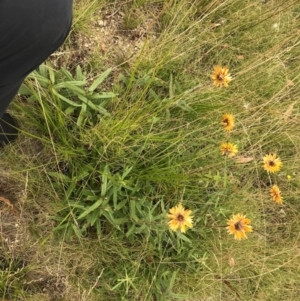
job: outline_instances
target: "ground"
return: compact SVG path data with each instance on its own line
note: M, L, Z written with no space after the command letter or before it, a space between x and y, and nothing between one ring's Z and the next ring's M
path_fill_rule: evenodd
M146 0L117 1L109 0L77 0L74 4L73 27L65 44L27 78L9 110L18 120L21 129L17 142L1 149L0 194L1 249L0 264L0 293L3 300L184 300L188 301L239 300L297 300L299 277L299 194L298 167L300 162L299 117L299 19L300 7L297 1L253 1L231 0L224 1ZM168 228L168 211L180 203L191 212L193 227L183 233ZM254 231L247 233L247 239L239 241L227 232L227 221L236 213L246 214ZM215 65L228 68L232 78L227 87L216 87L211 77ZM275 152L284 163L275 174L263 169L263 156ZM220 145L228 141L237 147L238 153L230 158L220 152ZM284 204L275 203L271 198L270 188L275 184L280 186ZM231 113L236 121L232 130L224 132L222 115Z

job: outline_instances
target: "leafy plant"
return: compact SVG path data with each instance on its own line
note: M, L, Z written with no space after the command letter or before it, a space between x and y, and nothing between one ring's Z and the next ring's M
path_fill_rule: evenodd
M105 116L110 116L106 108L114 97L116 97L116 94L112 92L97 92L98 88L109 75L113 69L108 69L95 79L91 81L82 70L80 66L77 66L74 78L70 72L63 68L58 71L54 70L50 67L44 64L39 67L38 71L34 71L28 78L37 82L44 91L47 91L48 97L53 101L60 104L60 108L65 115L74 118L78 127L83 126L87 123L92 124L96 121L95 117L99 114ZM31 82L27 81L27 84L23 84L20 89L19 93L28 97L28 101L32 102L40 100L40 96L34 89Z

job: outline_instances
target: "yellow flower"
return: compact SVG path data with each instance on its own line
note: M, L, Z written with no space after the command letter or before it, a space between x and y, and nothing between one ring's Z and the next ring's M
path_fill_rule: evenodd
M228 84L232 79L229 73L228 72L228 68L226 67L222 68L221 66L214 66L214 70L211 76L215 86L220 87L224 86L228 88Z
M183 234L186 230L186 227L191 228L193 227L192 222L192 216L190 216L190 215L192 211L190 210L185 210L181 203L176 206L170 209L169 212L171 214L167 214L168 218L172 219L168 222L168 223L171 230L175 231L179 229Z
M227 230L229 234L233 234L235 239L237 240L246 239L247 237L246 232L252 232L252 226L248 226L251 222L251 220L245 217L247 216L244 215L239 213L237 214L232 216L232 218L227 221Z
M277 185L273 185L270 190L270 193L273 200L277 203L282 204L282 201L281 192L278 186Z
M282 163L280 158L278 157L277 159L277 155L272 153L268 154L263 157L263 164L264 162L263 168L267 171L271 173L275 173L275 172L279 171L282 166Z
M237 146L229 142L225 143L222 143L220 147L221 153L223 155L227 155L229 159L230 158L234 157L238 152L238 150Z
M234 124L234 116L231 114L227 113L222 116L222 124L224 128L224 130L228 132L233 130Z

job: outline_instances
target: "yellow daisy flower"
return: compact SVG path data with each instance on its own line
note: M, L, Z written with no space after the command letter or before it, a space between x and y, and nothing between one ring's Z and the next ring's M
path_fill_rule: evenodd
M228 88L228 84L232 79L229 73L227 72L229 71L227 67L215 66L214 65L214 70L211 76L215 86L220 87L224 86Z
M179 229L182 233L186 232L186 227L191 228L193 227L192 222L191 210L185 210L181 203L176 206L170 209L169 212L171 214L167 214L168 218L172 219L168 222L168 223L171 230L176 231Z
M251 220L245 217L247 216L244 215L239 213L235 215L233 215L231 219L227 220L227 230L229 234L233 234L235 239L238 240L246 239L247 237L246 232L252 232L252 226L248 226L251 222Z
M263 164L264 162L263 168L267 171L271 173L275 173L275 172L279 171L282 166L282 164L281 159L275 154L271 153L266 155L263 157Z
M273 200L277 203L282 204L282 201L281 192L278 186L277 185L273 185L270 190L270 193Z
M238 150L237 146L229 142L225 143L222 143L220 147L221 153L223 155L227 155L229 159L230 158L234 157L238 152Z
M234 126L234 116L231 114L227 113L222 116L222 124L224 128L224 130L228 132L233 130Z

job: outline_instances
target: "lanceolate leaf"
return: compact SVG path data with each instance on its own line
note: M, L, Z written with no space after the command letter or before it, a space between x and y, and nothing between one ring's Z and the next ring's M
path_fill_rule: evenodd
M78 217L78 219L82 219L83 218L96 209L102 204L104 200L101 197L100 199L86 210Z
M111 73L112 69L113 68L109 68L98 77L89 88L88 90L89 92L93 92L108 76Z

